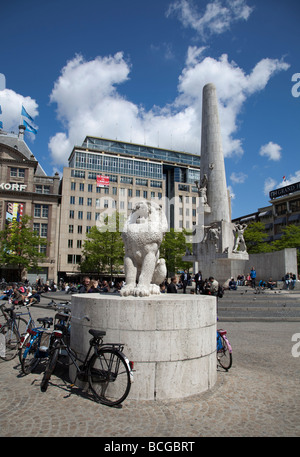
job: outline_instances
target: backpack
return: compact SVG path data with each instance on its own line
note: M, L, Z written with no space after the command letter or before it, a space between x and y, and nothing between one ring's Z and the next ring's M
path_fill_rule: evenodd
M224 294L224 288L221 286L218 287L217 297L222 298Z

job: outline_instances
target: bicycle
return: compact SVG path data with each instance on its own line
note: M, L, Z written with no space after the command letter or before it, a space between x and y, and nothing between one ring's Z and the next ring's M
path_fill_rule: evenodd
M77 380L87 382L96 400L105 405L110 406L118 406L125 400L129 393L133 379L133 362L129 362L128 358L123 354L124 344L118 343L103 343L103 338L106 334L105 331L90 329L89 332L93 337L89 342L89 348L84 360L79 359L70 347L64 340L62 330L54 330L53 335L55 339L53 343L48 362L41 384L41 391L46 392L52 374L56 366L59 354L61 348L65 349L76 369L75 381L70 386L74 386ZM95 353L90 355L93 348ZM78 360L82 365L77 364Z
M48 357L49 353L49 348L48 350L50 334L48 330L53 323L53 318L44 317L46 318L38 318L37 321L42 324L42 327L32 328L34 329L28 329L27 333L29 338L30 338L28 342L22 346L19 351L19 357L21 365L22 372L27 375L33 371L38 365L42 359Z
M2 314L6 321L4 324L0 324L0 335L2 335L3 341L3 346L5 340L5 346L4 355L0 355L0 358L7 361L13 359L17 355L18 351L23 345L25 342L25 337L28 329L32 328L35 324L28 307L26 313L15 312L15 306L23 306L23 304L13 305L8 309L3 303L0 307ZM20 316L29 315L29 322Z
M232 364L232 348L230 343L227 337L227 331L222 329L218 329L217 332L217 361L221 367L227 371L231 368Z

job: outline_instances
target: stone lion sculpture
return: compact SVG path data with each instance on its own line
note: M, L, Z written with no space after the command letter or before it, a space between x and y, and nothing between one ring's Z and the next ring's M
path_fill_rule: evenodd
M124 260L125 276L126 285L121 290L121 296L148 296L154 294L160 294L159 284L165 279L167 271L164 259L159 258L159 250L164 234L168 228L167 220L163 210L159 205L153 202L145 201L137 202L125 223L122 234L125 247L125 256Z

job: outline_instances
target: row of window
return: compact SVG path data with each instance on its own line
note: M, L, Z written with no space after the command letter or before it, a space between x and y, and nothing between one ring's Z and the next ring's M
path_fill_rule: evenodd
M77 197L78 201L75 196L70 196L70 204L75 206L77 200L77 203L77 204L81 206L85 204L84 201L85 203L84 197ZM129 198L133 197L133 190L131 189L127 189L127 193L125 188L121 188L120 191L120 196L125 198L126 194ZM136 190L135 193L135 197L142 197L145 199L149 198L148 197L148 191L144 191ZM155 192L150 192L149 194L152 200L156 198L161 199L162 197L162 193L157 193L157 196ZM89 206L93 206L93 199L87 196L86 201L86 205ZM102 199L96 198L95 201L95 205L96 207L100 207L100 203ZM113 195L117 195L117 188L112 188L113 192L112 193ZM103 199L106 203L107 201L108 200ZM105 193L108 194L108 192Z
M110 189L112 189L112 193L116 195L117 193L117 187L97 187L96 185L95 189L96 189L96 193L104 193L106 194L110 193ZM75 192L77 187L79 191L84 192L85 190L85 183L81 182L80 183L72 182L71 183L71 190ZM158 188L162 188L162 181L150 180L150 187ZM148 180L138 179L136 179L136 185L138 185L148 187ZM94 187L95 185L91 184L87 184L87 190L90 194L94 191ZM121 180L121 183L129 184L133 184L132 179L133 178L127 178L127 180L125 179Z
M132 176L138 176L162 179L162 170L163 172L162 164L137 160L130 158L111 156L76 151L75 154L72 165L76 168L81 169L97 170L103 172L121 173Z

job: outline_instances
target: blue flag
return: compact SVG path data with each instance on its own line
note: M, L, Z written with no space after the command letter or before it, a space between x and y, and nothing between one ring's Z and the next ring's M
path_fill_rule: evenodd
M3 129L3 124L1 120L0 123L0 129Z
M0 114L2 114L1 104L0 107Z
M26 131L36 134L37 134L37 129L36 129L33 127L23 119L23 124L26 128Z
M33 118L29 115L23 106L22 104L22 108L21 115L26 117L33 122L34 122Z

